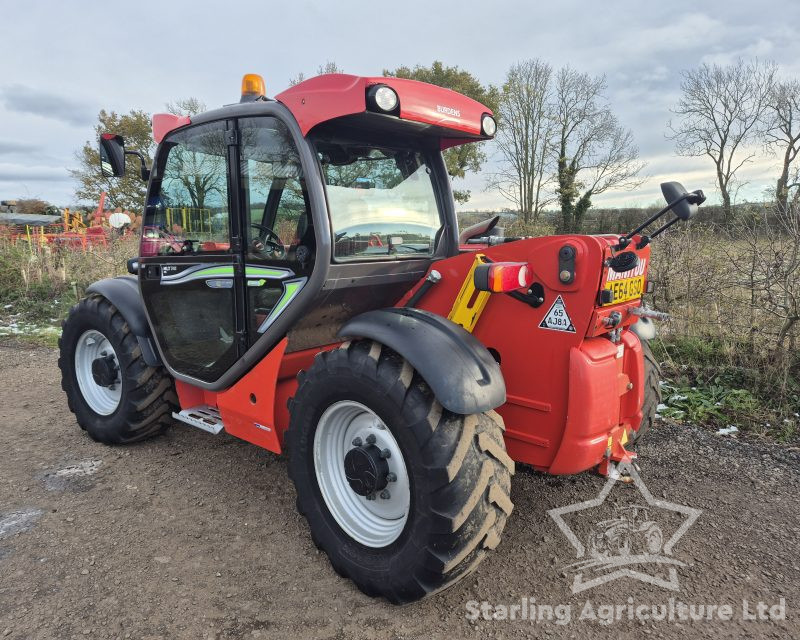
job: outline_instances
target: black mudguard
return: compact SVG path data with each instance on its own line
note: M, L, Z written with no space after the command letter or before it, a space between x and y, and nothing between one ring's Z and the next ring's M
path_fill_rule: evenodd
M346 322L337 333L339 337L372 339L391 348L405 358L429 385L444 408L454 413L468 415L493 409L505 403L506 399L505 383L498 365L481 342L463 328L436 314L413 308L389 308L362 313Z
M98 281L90 285L87 289L87 293L93 293L101 295L117 308L128 324L132 332L136 336L142 351L142 355L146 363L150 366L161 366L162 362L155 348L155 343L147 319L143 301L140 294L137 278L133 276L120 276Z

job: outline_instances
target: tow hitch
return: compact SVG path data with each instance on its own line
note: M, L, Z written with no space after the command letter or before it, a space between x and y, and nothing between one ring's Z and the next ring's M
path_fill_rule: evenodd
M608 443L604 459L598 466L598 472L602 475L626 482L630 482L631 478L625 471L625 467L632 466L638 470L635 459L638 455L634 452L625 450L624 444L628 442L628 434L627 429L624 429L620 438L615 439L611 434L608 438Z

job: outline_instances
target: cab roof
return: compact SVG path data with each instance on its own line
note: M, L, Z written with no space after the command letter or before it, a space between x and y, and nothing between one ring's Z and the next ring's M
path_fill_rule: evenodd
M373 118L390 118L415 124L414 130L423 131L426 136L439 138L442 149L468 142L490 139L482 130L483 115L494 115L488 107L455 91L415 80L390 77L368 77L345 74L324 74L301 82L277 94L274 99L287 107L297 121L304 137L319 125L341 118L352 120L360 114ZM367 90L374 85L385 85L394 90L399 98L399 111L394 115L377 114L369 110L367 103ZM156 113L153 117L153 136L158 143L172 130L190 123L190 117Z

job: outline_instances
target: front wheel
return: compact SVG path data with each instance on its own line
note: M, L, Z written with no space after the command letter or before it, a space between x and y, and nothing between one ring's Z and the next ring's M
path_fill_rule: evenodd
M62 387L66 395L69 408L75 415L78 423L95 440L109 444L134 442L160 433L172 423L172 412L178 406L172 378L161 368L150 367L144 361L139 344L122 315L106 298L95 294L83 299L71 309L68 317L62 325L62 334L59 340L60 356L58 362L62 375Z
M514 464L504 449L502 418L493 411L466 416L444 410L426 383L400 355L376 342L358 341L318 355L309 371L300 374L300 385L291 405L291 418L287 438L290 474L296 488L298 509L307 518L314 543L325 551L337 573L353 580L363 592L399 603L414 601L450 585L469 574L498 543L512 506L509 494Z

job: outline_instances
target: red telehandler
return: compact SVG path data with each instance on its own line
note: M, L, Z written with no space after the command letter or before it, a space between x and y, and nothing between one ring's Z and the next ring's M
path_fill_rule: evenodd
M80 426L96 441L120 445L157 435L178 421L217 435L221 430L276 453L287 452L289 474L313 539L341 575L352 579L363 592L403 604L447 587L471 572L498 543L511 509L510 490L515 461L552 474L573 474L594 468L607 475L634 455L625 448L652 425L659 395L658 370L646 343L650 314L640 300L646 291L651 237L678 220L691 218L704 197L673 182L661 186L669 205L628 235L513 238L490 235L496 219L459 232L442 149L492 138L497 126L490 109L454 91L406 79L330 74L312 78L268 99L260 76L246 75L240 103L191 117L162 114L152 118L157 147L152 168L116 134L100 136L101 170L107 177L124 175L126 155L138 156L141 175L148 183L139 255L128 262L131 275L95 282L63 323L59 361L65 394ZM649 237L643 230L671 210L675 216Z

